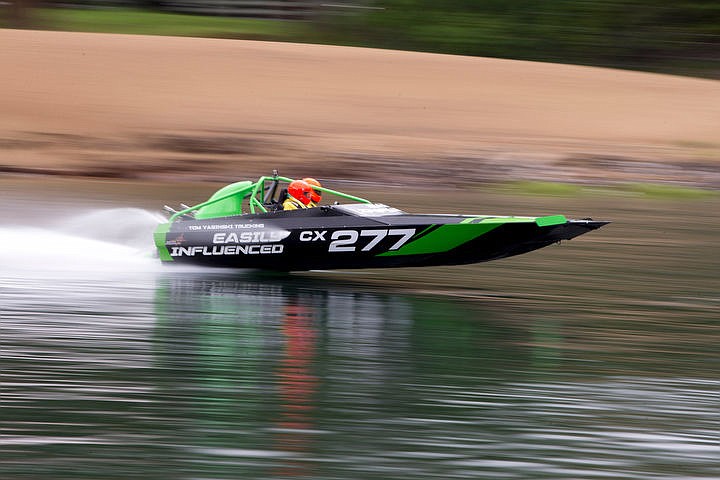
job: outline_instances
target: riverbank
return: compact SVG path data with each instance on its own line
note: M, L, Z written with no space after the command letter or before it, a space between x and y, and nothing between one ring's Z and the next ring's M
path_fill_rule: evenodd
M209 39L9 30L0 30L1 63L14 66L0 80L2 116L0 122L0 173L218 182L267 174L275 167L285 174L411 184L424 181L455 185L527 180L600 185L634 182L720 188L720 82L716 81L577 66L329 46Z

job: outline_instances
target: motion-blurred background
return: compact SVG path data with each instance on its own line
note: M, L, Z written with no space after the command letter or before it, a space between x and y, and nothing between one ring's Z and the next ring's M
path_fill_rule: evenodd
M720 478L717 404L720 332L717 240L720 235L720 1L593 0L292 0L1 1L0 58L0 291L2 480L306 478L316 480L512 478L595 479ZM289 177L315 176L327 186L413 212L589 216L614 223L576 240L502 261L467 266L266 275L258 272L164 269L153 256L152 236L163 204L199 204L224 184L270 174L276 168Z
M186 1L144 0L20 0L2 3L4 29L0 31L0 61L7 67L0 81L2 100L0 171L11 172L131 178L177 175L196 180L215 180L268 174L269 162L290 176L296 164L313 164L313 175L375 181L401 175L453 185L515 180L603 184L661 183L667 186L714 188L720 185L718 132L720 119L720 41L720 3L712 1L670 3L658 1L472 1L386 0L382 1L240 0ZM383 47L374 51L347 46ZM413 53L406 50L452 54Z
M288 41L361 46L627 68L718 78L720 74L720 3L713 0L693 0L678 2L655 0L548 0L542 1L522 0L234 0L18 0L0 3L5 11L3 24L10 27L124 33L138 33Z

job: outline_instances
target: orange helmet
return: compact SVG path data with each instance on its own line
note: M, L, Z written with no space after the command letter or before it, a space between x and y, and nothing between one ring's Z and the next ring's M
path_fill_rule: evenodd
M300 180L294 180L289 184L288 189L288 194L299 201L305 205L309 204L311 200L311 195L312 189L310 185L304 181Z
M311 201L317 204L321 201L321 197L322 193L320 190L316 190L312 188L313 186L322 187L320 182L314 178L310 177L307 177L302 180L311 186Z

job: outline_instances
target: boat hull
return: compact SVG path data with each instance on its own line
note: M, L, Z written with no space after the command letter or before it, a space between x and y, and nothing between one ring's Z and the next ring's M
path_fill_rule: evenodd
M567 220L564 216L538 217L507 217L452 215L420 215L406 214L354 215L340 207L329 206L301 211L232 216L202 220L188 219L160 225L155 234L155 241L161 260L168 263L201 265L231 268L252 268L285 271L372 268L413 267L478 263L525 253L564 240L569 240L608 223L589 220Z

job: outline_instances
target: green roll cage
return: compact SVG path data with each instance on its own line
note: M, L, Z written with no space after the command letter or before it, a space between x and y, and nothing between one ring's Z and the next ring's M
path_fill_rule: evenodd
M235 188L229 189L228 193L218 195L222 189L206 201L173 213L169 219L170 223L178 218L208 206L217 204L234 197L239 199L242 205L247 198L249 213L252 214L269 212L265 206L272 203L281 183L290 183L296 179L277 175L260 177L256 182L238 182ZM314 189L356 202L369 204L373 202L366 199L323 187L313 186ZM240 211L228 212L228 214L237 215L243 214L241 207Z

